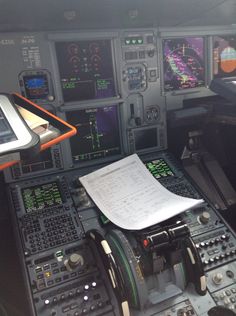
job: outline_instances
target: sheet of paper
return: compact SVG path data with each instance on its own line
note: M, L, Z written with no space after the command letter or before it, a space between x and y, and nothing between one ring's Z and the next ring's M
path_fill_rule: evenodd
M82 184L90 196L101 211L108 219L121 228L132 230L138 230L161 222L197 205L201 204L203 200L190 199L181 197L172 193L163 187L151 174L136 154L134 154L80 178Z

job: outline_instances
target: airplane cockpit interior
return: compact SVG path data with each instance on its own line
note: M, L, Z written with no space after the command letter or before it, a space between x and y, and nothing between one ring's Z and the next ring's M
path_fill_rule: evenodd
M27 101L74 128L75 133L35 154L29 149L20 159L0 171L0 316L236 316L236 141L236 0L50 0L32 1L0 0L0 105L4 96L14 96L14 100ZM0 106L0 147L3 140L12 137L4 122L4 115ZM23 132L15 126L22 138Z

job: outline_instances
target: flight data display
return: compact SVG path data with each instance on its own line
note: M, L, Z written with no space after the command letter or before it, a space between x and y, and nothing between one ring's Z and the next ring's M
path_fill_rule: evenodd
M53 162L52 158L51 149L48 149L41 152L35 157L34 158L29 160L25 160L21 162L22 173L25 174L29 173L36 172L53 168Z
M35 211L41 210L46 208L55 206L60 205L63 203L61 194L57 182L53 182L45 184L34 186L22 189L21 191L26 213L29 213Z
M91 41L85 40L87 41L65 42L56 42L56 52L58 63L61 83L63 96L65 102L69 102L113 97L116 95L114 77L111 44L111 40L95 40Z
M236 76L236 35L226 35L224 36L214 36L213 39L213 72L214 78L220 78L227 77Z
M46 98L49 94L49 88L48 79L46 74L42 74L38 75L27 75L23 76L23 78L25 90L26 97L32 100L41 99L46 99Z
M70 138L72 157L74 162L85 161L96 159L104 158L120 154L121 152L119 124L117 109L116 105L94 108L66 112L67 121L76 127L78 131L76 135Z
M205 68L204 45L204 37L183 37L185 38L180 38L164 39L163 42L164 84L164 90L167 91L179 90L192 88L201 87L205 85Z
M157 179L159 179L165 177L174 176L174 173L171 168L168 164L164 159L160 158L146 163L145 164L147 168L153 176Z

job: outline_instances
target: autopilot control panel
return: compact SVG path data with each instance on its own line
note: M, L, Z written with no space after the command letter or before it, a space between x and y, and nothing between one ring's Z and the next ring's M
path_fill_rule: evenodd
M42 152L36 157L16 164L4 171L13 223L19 252L22 263L25 287L32 316L133 315L138 316L182 316L187 315L206 316L211 307L222 305L236 312L236 234L224 220L199 187L186 175L181 164L169 151L167 118L170 110L182 109L184 101L195 98L215 96L208 87L212 79L235 76L236 32L233 26L223 30L219 28L156 28L96 30L2 33L0 44L0 77L8 73L1 82L1 89L5 92L15 91L76 127L78 134ZM127 231L117 227L104 217L79 181L80 177L133 153L137 154L154 178L170 191L181 196L204 200L200 206L190 209L167 221L141 232ZM12 60L11 68L5 63L5 59Z

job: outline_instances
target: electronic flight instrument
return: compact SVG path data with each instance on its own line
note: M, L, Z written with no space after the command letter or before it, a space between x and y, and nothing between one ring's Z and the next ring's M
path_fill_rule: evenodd
M205 197L204 192L186 175L181 164L168 149L167 120L170 110L182 108L183 102L192 98L214 96L208 88L211 80L235 75L234 62L235 35L231 29L222 33L211 30L191 29L186 34L181 30L168 30L151 27L146 29L127 29L87 31L10 33L1 35L0 70L16 80L1 82L3 91L14 90L66 121L78 130L76 135L42 152L37 157L20 162L4 171L11 213L19 252L31 316L207 316L209 310L214 313L216 305L236 312L236 234L223 219L212 202ZM133 153L137 153L153 177L171 192L182 196L205 200L202 205L184 212L169 220L140 231L123 230L108 221L93 202L80 182L79 178L99 168ZM10 68L3 62L7 57L16 62L15 67ZM179 112L179 121L185 118L185 112ZM192 105L190 113L195 113L196 108Z

